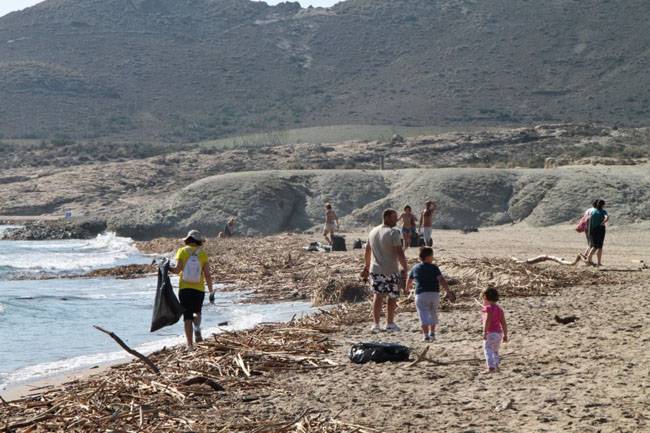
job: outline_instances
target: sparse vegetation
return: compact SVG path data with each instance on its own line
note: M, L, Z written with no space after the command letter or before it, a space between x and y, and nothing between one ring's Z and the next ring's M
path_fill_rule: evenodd
M516 125L554 121L588 121L640 125L649 122L650 86L645 86L647 70L639 61L650 42L646 0L630 0L623 9L615 2L567 2L561 9L542 2L472 2L417 0L351 0L339 3L327 15L307 13L295 4L271 6L259 1L221 1L163 2L153 15L152 2L106 0L91 8L77 7L77 2L50 2L0 19L0 98L7 109L0 111L0 124L4 138L52 139L61 134L77 142L108 138L115 142L192 142L244 136L248 138L218 140L223 149L282 144L295 140L263 132L343 124L421 126ZM333 128L323 138L303 140L318 142L347 140ZM588 41L583 41L575 22L598 23L590 28Z

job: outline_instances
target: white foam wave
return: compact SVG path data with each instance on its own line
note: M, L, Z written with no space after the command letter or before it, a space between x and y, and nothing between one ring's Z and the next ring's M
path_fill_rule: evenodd
M99 234L95 239L85 241L81 240L59 241L30 241L18 242L12 241L0 244L0 267L4 267L10 270L22 272L26 271L37 274L50 273L64 273L85 272L96 269L105 268L129 264L144 264L149 263L150 259L139 252L135 246L132 239L120 237L113 233Z
M100 234L94 239L89 241L88 244L81 249L99 249L111 251L115 253L136 254L139 252L135 246L134 242L131 238L119 237L113 232L109 232Z

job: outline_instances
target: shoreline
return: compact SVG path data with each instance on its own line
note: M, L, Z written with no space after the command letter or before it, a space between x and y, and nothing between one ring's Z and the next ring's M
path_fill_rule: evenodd
M60 387L69 382L84 380L92 377L92 376L105 374L111 367L118 365L122 365L130 362L129 355L125 353L125 359L117 361L107 361L98 363L90 367L81 367L74 370L56 373L50 376L29 380L23 381L13 384L8 384L5 389L0 389L0 397L9 402L22 399L34 394L38 394Z

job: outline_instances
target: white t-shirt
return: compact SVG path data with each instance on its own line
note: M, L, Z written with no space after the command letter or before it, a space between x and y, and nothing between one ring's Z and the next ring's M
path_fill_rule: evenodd
M372 256L370 272L376 274L387 275L394 274L399 272L399 259L394 247L402 247L402 236L400 230L395 227L389 227L382 224L372 229L369 235L368 242L372 251Z

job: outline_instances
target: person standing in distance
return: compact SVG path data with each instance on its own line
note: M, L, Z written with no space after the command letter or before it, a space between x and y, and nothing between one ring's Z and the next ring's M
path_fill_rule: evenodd
M432 241L432 224L434 215L436 208L436 204L432 200L428 200L425 204L425 209L421 213L419 225L419 229L422 234L426 246L431 247L433 246Z
M197 343L203 340L201 333L201 314L205 293L205 284L207 283L211 301L214 290L209 265L209 259L207 253L201 248L206 238L197 230L190 230L184 241L185 246L178 249L176 253L176 265L168 270L173 273L179 274L179 300L184 309L184 328L188 349L193 350L193 336Z
M606 225L609 220L608 212L604 209L605 203L604 199L599 199L594 202L594 209L592 210L587 229L590 249L589 250L586 260L589 265L596 266L601 266L602 262L602 257L603 247L606 231ZM592 260L594 253L597 255L597 262L595 265Z
M323 231L323 235L328 243L333 246L335 231L339 229L339 221L338 217L332 207L331 203L326 203L325 208L326 209L325 216L325 223Z
M380 317L384 299L387 296L387 318L386 331L399 331L400 329L395 323L395 312L401 288L406 279L408 268L406 259L402 245L402 239L400 231L396 226L398 219L398 213L393 209L386 209L383 213L383 223L371 230L365 250L365 266L361 274L364 281L370 277L374 294L372 315L373 319L372 332L380 331Z

